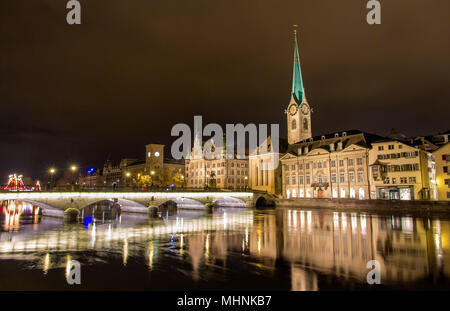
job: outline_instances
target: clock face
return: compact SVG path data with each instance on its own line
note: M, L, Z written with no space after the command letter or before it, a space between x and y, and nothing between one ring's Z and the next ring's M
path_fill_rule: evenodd
M292 104L289 108L289 112L291 115L295 115L297 113L298 109L298 108L296 104Z
M310 111L309 105L305 103L303 103L301 109L302 113L305 115L307 115Z

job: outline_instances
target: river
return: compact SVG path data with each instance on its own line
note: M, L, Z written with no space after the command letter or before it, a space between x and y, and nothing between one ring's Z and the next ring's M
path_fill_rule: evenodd
M60 218L42 217L32 204L17 202L2 202L0 217L0 290L261 290L281 290L285 291L318 290L423 289L450 289L450 220L442 216L420 218L407 215L379 215L375 213L343 212L327 210L288 208L260 210L252 208L215 208L211 211L164 209L152 215L117 213L92 215L88 209L80 223L66 223ZM80 262L81 284L69 285L66 280L70 263L74 260ZM380 285L368 285L366 277L371 268L366 266L372 259L379 263Z

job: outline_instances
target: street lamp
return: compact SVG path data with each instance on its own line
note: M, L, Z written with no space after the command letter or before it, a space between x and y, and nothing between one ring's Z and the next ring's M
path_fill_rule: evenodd
M77 166L75 165L71 165L70 169L72 172L72 191L74 190L74 186L75 182L74 177L75 171L77 170Z
M49 169L50 179L50 187L52 186L53 182L53 175L55 174L56 170L55 168L51 168Z
M130 172L126 172L125 176L126 174L126 186L129 186L129 177L131 176Z

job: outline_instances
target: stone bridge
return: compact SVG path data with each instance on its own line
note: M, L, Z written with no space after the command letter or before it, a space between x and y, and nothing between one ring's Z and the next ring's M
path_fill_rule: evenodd
M237 207L254 206L266 201L267 195L262 193L258 194L253 192L8 192L6 193L0 193L0 201L7 200L17 200L31 203L41 208L43 215L50 216L62 216L64 211L70 208L75 208L79 210L92 204L106 200L113 200L120 204L123 212L147 212L149 207L158 207L169 202L179 208L206 209L208 205L231 207Z

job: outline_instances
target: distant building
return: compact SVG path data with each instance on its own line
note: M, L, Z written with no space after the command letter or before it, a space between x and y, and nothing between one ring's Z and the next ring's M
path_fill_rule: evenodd
M93 189L104 186L103 179L102 171L101 170L97 170L97 171L93 170L92 172L87 172L78 176L78 179L76 184L82 189L86 190L87 189Z
M151 187L185 187L184 164L184 160L175 160L164 157L164 145L158 144L148 144L146 147L145 160L131 159L130 158L122 159L119 164L113 165L109 160L105 164L103 170L104 186L114 186L129 187L147 189Z
M248 155L241 159L237 158L236 154L231 157L226 157L226 143L224 139L223 146L217 146L213 143L211 148L218 154L220 154L219 158L211 159L205 159L205 157L201 155L197 157L194 156L194 151L196 147L194 146L191 153L185 162L186 182L187 187L200 189L207 188L212 188L236 190L246 190L248 187ZM194 143L194 145L205 144L197 138Z

